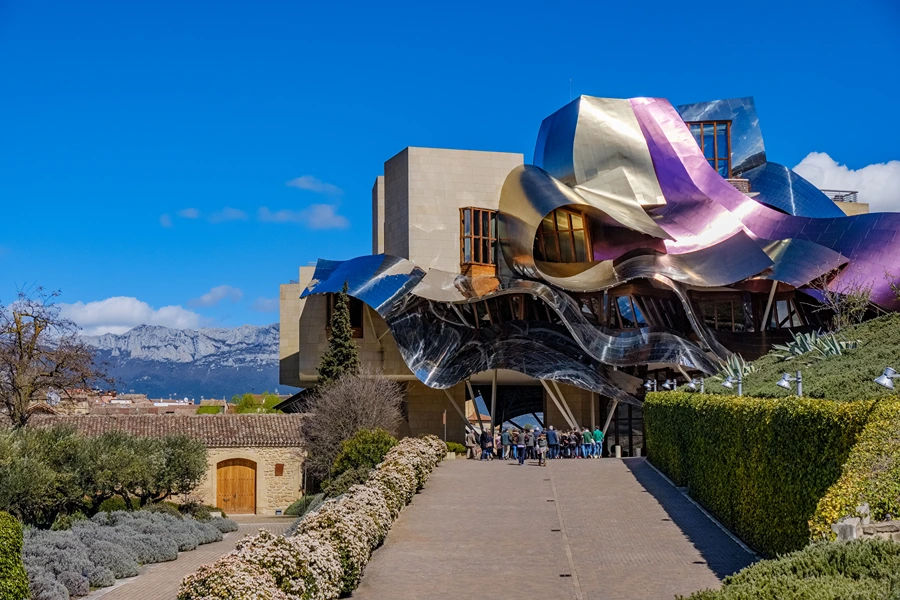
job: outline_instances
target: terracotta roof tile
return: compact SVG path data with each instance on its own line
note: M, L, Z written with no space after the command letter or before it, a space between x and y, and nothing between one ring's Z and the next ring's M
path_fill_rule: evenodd
M113 431L121 431L143 437L163 437L167 435L183 434L200 441L210 448L233 447L299 447L301 443L300 429L303 416L296 414L227 415L161 415L155 414L133 415L52 415L36 414L29 421L29 426L47 428L58 425L74 427L78 432L91 436Z

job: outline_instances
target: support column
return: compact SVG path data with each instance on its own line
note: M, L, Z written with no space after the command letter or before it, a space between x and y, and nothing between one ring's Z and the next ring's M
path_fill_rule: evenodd
M459 406L448 389L444 389L443 391L453 406L461 417L466 427L474 430L474 428L469 422L463 410Z
M490 431L492 436L494 434L495 420L496 407L497 389L497 369L494 369L493 372L492 384L491 397L490 420L490 424L491 428Z
M567 412L571 420L574 424L574 427L578 428L578 419L575 418L574 414L571 410L566 401L565 398L560 389L557 382L555 380L551 380L552 385L559 396L560 401Z
M559 401L553 393L553 392L547 384L545 380L541 379L538 381L540 381L548 395L554 403L569 425L573 429L577 426L570 417Z
M473 388L469 379L467 379L466 384L468 391L473 402L473 408L478 419L479 426L483 432L484 430L484 424L481 418L481 414L477 404L476 397Z
M616 399L612 399L607 418L603 427L602 431L605 439L608 428L617 408L618 400Z
M778 280L773 280L771 290L768 297L767 303L760 326L760 331L766 331L768 327L768 319L771 309L778 284Z

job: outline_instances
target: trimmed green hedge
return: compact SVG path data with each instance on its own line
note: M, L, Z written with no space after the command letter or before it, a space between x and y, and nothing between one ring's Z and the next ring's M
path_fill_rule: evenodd
M810 532L813 539L834 539L835 535L830 528L831 524L846 516L854 516L857 506L864 502L869 504L872 519L876 521L886 520L889 516L900 519L900 398L879 401L870 416L866 426L844 465L840 479L833 485L819 502L814 515L810 522Z
M23 534L21 525L18 520L7 513L0 511L0 600L26 600L30 597L28 582L22 559Z
M455 442L447 442L448 452L452 452L456 454L466 454L467 451L465 445Z
M876 539L850 542L821 542L774 560L764 560L748 567L736 574L725 578L722 589L700 591L690 596L690 600L783 600L787 599L834 600L884 600L900 597L900 543Z
M686 486L691 496L703 505L726 526L762 555L771 556L803 548L809 541L809 522L819 500L839 478L842 467L874 404L869 401L846 403L800 398L773 400L677 392L649 393L644 406L648 459L680 486Z

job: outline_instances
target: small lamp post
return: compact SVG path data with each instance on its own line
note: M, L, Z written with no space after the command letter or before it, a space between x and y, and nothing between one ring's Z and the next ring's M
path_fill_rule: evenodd
M881 375L874 380L874 382L892 391L895 389L893 380L900 376L892 367L886 367Z
M733 389L735 383L737 384L738 396L741 397L742 395L742 376L740 374L735 380L732 376L728 376L725 380L721 385L726 388Z
M643 385L643 386L648 392L651 391L656 392L657 390L657 383L655 379L648 379Z
M673 391L677 391L677 380L673 379L667 379L663 384L663 388L667 390Z
M697 391L698 384L699 385L701 393L705 393L705 382L704 378L694 378L686 384L687 388L693 391Z
M792 391L792 382L796 382L796 393L798 397L802 395L802 373L798 370L795 377L790 375L789 373L784 373L781 379L775 384L778 386L790 391Z

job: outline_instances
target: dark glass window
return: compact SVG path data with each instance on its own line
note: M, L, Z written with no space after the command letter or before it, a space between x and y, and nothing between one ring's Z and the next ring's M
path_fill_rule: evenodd
M805 324L803 319L800 313L797 309L795 301L791 298L776 300L771 307L768 328L775 329L799 327Z
M461 232L461 264L472 264L495 265L497 261L497 216L496 211L476 208L462 208L461 213L461 220L460 224Z
M694 137L711 167L717 171L722 177L731 178L731 172L730 121L702 121L687 123Z
M564 263L587 262L593 260L590 244L589 230L586 215L564 209L556 209L544 218L535 239L534 247L535 257L539 260Z
M348 306L353 334L353 338L362 338L364 335L363 323L364 313L364 305L362 301L352 296L348 296ZM328 294L327 315L326 327L330 331L333 310L336 299L336 294Z

